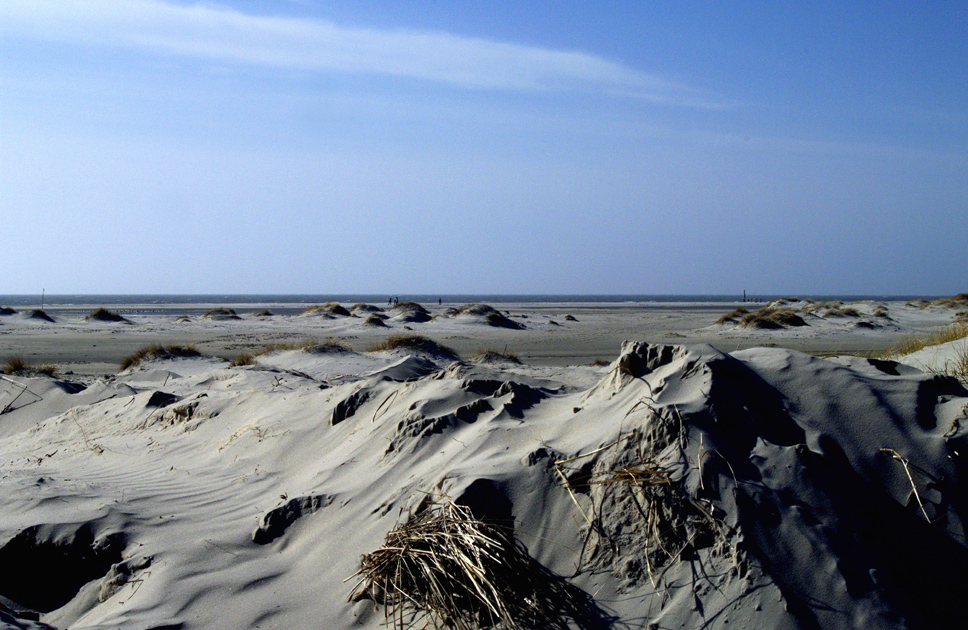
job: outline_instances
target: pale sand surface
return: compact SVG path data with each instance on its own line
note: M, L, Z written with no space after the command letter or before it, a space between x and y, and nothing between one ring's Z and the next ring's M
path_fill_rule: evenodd
M391 316L388 330L365 329L361 318L305 316L219 321L160 317L107 325L53 312L54 324L22 319L22 313L0 317L0 341L36 362L66 360L83 378L16 375L0 378L0 628L157 630L386 627L379 588L361 592L354 577L363 556L381 548L390 533L415 515L432 515L451 499L516 543L524 564L494 580L501 595L521 606L513 621L519 628L644 629L689 628L941 628L962 614L968 563L968 392L962 382L897 362L846 356L823 358L765 344L802 347L817 352L874 346L951 321L957 310L886 304L887 315L868 303L849 315L801 311L805 326L754 331L716 323L724 308L635 309L622 306L508 306L512 321L525 322L525 330L492 328L480 316L464 315L405 325L461 351L465 361L434 352L366 351L367 345L405 328ZM114 362L150 341L178 341L229 356L273 341L342 338L353 350L328 345L270 352L239 368L218 357L154 358L118 374ZM468 362L473 350L507 345L528 364ZM431 628L443 619L405 613L402 627ZM952 345L916 359L943 363L961 350ZM614 359L609 365L589 366L594 357ZM500 627L480 617L471 627ZM417 598L420 581L403 585ZM614 341L640 335L645 342Z
M443 315L459 304L425 305L434 320L420 324L387 320L388 328L364 327L365 312L356 317L328 319L316 316L284 315L257 317L253 314L266 309L274 312L300 310L307 305L244 305L224 304L196 305L201 309L222 307L235 309L242 319L221 322L196 315L183 320L173 315L138 316L137 312L164 310L159 305L137 304L121 305L113 309L128 316L130 323L87 322L84 316L98 306L45 309L55 319L54 323L22 319L28 309L20 309L19 315L0 317L0 358L20 354L33 363L53 363L79 376L113 374L122 359L148 343L193 344L206 353L228 358L272 344L335 337L355 350L364 350L393 333L423 334L451 347L467 358L486 346L512 352L528 364L561 366L615 359L623 341L631 339L660 343L708 343L721 350L729 351L758 346L779 346L814 354L861 354L888 348L901 336L924 332L951 321L951 309L916 309L900 303L886 303L892 319L871 330L857 328L854 321L831 321L816 316L810 326L779 331L752 330L714 324L719 317L741 304L675 304L646 306L619 304L513 304L490 305L525 326L525 330L505 330ZM745 304L750 311L763 304ZM394 312L380 304L389 316Z

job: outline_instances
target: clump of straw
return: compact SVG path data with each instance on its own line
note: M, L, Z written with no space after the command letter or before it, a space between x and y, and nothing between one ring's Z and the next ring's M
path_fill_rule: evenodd
M509 630L538 627L567 628L566 616L584 607L580 591L565 583L532 560L507 528L474 517L470 509L445 498L439 501L429 500L403 524L389 532L382 547L362 557L358 581L350 597L351 602L366 598L384 604L387 623L397 630L414 627L452 628L456 630L473 630L486 627L500 627Z

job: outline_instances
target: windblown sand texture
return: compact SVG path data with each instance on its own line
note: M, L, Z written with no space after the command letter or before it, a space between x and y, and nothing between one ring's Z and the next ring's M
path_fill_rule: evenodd
M598 367L530 366L496 358L465 362L432 344L359 352L333 343L281 348L234 367L225 359L174 352L151 353L115 376L82 385L41 375L3 377L0 394L0 627L77 629L318 628L444 627L447 618L458 627L581 628L943 628L961 616L968 583L965 525L968 510L964 457L968 456L968 394L962 381L887 359L819 358L784 348L753 348L724 353L710 345L626 342L614 362ZM412 547L441 565L444 587L434 590L425 579L365 580L390 562L410 562L396 551ZM444 549L481 558L479 582L463 577ZM464 544L446 548L441 532L460 532Z

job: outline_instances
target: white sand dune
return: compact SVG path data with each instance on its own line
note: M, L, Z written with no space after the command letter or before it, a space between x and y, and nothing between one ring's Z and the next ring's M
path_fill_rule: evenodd
M968 338L961 339L927 347L915 352L897 358L897 360L916 367L924 371L945 373L959 364L968 353Z
M12 628L197 629L384 627L384 608L365 598L349 602L361 556L380 547L388 533L429 498L447 497L507 531L528 551L535 574L504 586L508 596L551 603L542 622L520 620L523 627L630 628L941 628L960 615L968 582L965 528L968 391L957 381L884 360L820 359L786 349L752 349L724 354L704 344L682 346L627 343L610 367L549 368L455 362L428 354L287 351L265 355L246 368L209 358L155 360L79 391L50 379L13 377L0 383L0 507L0 623Z

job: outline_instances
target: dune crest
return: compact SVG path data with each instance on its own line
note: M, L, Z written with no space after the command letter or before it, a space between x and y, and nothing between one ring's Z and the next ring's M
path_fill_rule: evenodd
M968 502L962 459L968 451L967 390L957 381L884 360L816 358L790 350L757 348L724 354L707 345L675 346L630 342L591 386L587 368L543 369L508 363L465 363L439 352L279 352L265 363L236 368L204 357L164 356L85 391L52 388L39 378L10 377L45 400L7 412L19 428L1 439L0 554L30 568L0 582L0 595L19 606L0 611L25 625L42 622L58 628L111 628L382 627L387 606L432 626L442 613L489 624L485 605L471 602L450 613L412 606L422 589L394 600L346 582L399 530L436 520L450 501L495 532L511 566L529 567L526 586L494 592L561 604L548 618L553 627L604 628L645 621L663 627L847 628L940 627L960 611L960 595L967 588L965 530ZM90 556L81 580L50 590L48 574L60 572L50 551L77 563ZM534 608L509 600L510 619L521 627L535 627Z

